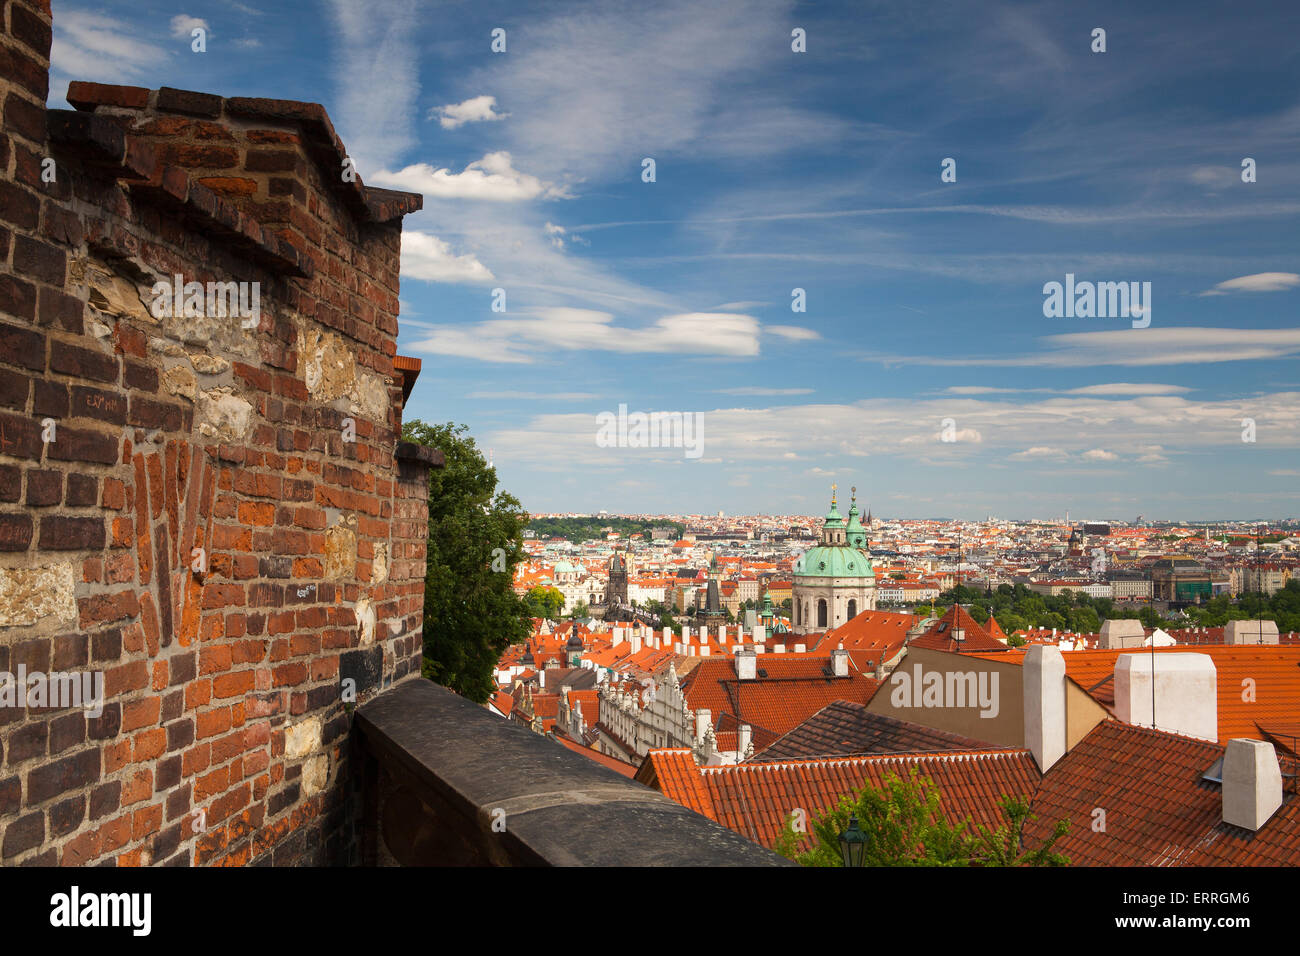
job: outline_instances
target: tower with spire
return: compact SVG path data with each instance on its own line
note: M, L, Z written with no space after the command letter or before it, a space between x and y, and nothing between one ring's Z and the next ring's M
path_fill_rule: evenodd
M861 522L856 502L856 488L852 489L851 505L847 522L837 509L837 485L832 485L831 505L823 525L819 544L800 557L794 566L792 594L793 616L792 629L795 634L820 633L841 625L864 611L876 608L876 581L868 550L867 530Z

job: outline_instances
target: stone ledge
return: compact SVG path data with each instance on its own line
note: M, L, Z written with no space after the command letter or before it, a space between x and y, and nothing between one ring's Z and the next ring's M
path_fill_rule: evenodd
M432 682L422 679L400 684L359 708L355 725L359 743L394 785L382 809L367 806L368 819L381 819L388 850L398 861L416 864L488 863L497 865L646 866L777 866L794 864L620 774L502 718ZM492 823L504 811L504 832L493 832Z

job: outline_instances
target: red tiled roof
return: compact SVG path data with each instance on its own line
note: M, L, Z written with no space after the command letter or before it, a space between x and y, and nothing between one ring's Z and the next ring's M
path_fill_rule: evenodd
M1004 796L1030 797L1040 777L1032 757L1026 750L952 752L940 755L892 755L752 763L715 767L696 767L688 750L656 750L649 753L636 778L682 804L761 845L772 847L794 809L807 811L810 823L840 800L867 784L879 789L890 775L906 776L911 768L934 781L940 796L941 813L952 823L969 817L973 823L996 828L1005 822L997 802Z
M1006 646L990 635L984 627L976 622L964 608L954 605L924 634L912 641L910 646L961 653L1005 650ZM952 636L954 631L959 628L964 631L964 639L956 642Z
M1073 865L1113 866L1296 865L1300 860L1300 798L1285 795L1282 807L1255 833L1222 822L1222 786L1201 779L1226 749L1218 744L1110 720L1102 722L1045 774L1031 805L1036 818L1025 825L1024 845L1042 842L1058 819L1070 819L1070 830L1053 848L1067 856ZM1097 808L1105 812L1105 829L1094 830Z
M763 728L778 736L787 732L831 702L843 699L866 702L881 682L851 669L848 677L829 677L830 657L764 654L757 656L756 665L759 675L750 681L737 679L734 658L703 658L683 680L683 692L690 709L709 708L715 722L724 714L730 714L740 722Z

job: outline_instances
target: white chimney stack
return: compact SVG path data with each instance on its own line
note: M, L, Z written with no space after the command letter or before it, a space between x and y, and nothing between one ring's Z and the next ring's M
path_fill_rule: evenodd
M1109 619L1102 624L1097 645L1099 649L1117 649L1129 647L1141 647L1145 641L1145 632L1140 621L1133 619Z
M704 657L710 656L710 647L707 645L701 645L699 648L699 656Z
M845 677L849 676L848 662L849 657L848 652L842 644L831 652L832 673L837 677Z
M758 624L753 627L753 632L752 639L755 644L762 644L766 641L765 625Z
M794 647L794 652L799 654L806 653L806 644L796 644Z
M611 645L613 647L617 647L623 643L625 639L625 633L624 628L617 626L613 628L612 634Z
M671 640L672 630L668 627L664 627L662 630L662 640L665 644ZM657 643L656 646L660 646Z
M682 641L687 641L691 640L691 626L683 624L681 631L681 637Z
M633 632L630 643L630 647L633 654L638 653L641 649L641 636L639 632Z
M1229 741L1225 752L1222 773L1222 817L1224 822L1257 832L1282 805L1283 793L1281 772L1273 745L1265 741L1237 738Z
M700 709L695 712L695 734L696 744L700 743L705 739L708 730L711 725L711 711L708 709Z
M746 759L749 754L752 737L752 733L751 726L747 724L741 724L738 729L737 734L737 761Z
M1217 674L1213 660L1209 655L1194 653L1148 653L1136 652L1118 655L1114 673L1115 714L1121 721L1141 726L1152 727L1153 680L1152 665L1154 658L1154 725L1157 729L1213 741L1218 739L1217 708Z
M738 651L735 656L735 666L738 679L743 680L751 680L756 679L756 654L753 648L747 647Z
M1041 772L1045 772L1064 755L1066 748L1066 672L1064 658L1059 648L1054 645L1035 644L1029 647L1023 660L1023 686L1025 747L1031 751Z
M772 649L772 653L781 654L785 653L785 644L775 644Z
M1257 620L1233 620L1228 622L1224 632L1224 643L1231 645L1264 644L1278 645L1279 641L1279 632L1275 622L1267 620L1262 621Z

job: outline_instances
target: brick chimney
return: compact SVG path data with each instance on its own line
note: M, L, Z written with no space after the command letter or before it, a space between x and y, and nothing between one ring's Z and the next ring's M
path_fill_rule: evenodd
M1222 773L1222 817L1224 822L1257 832L1282 805L1283 794L1281 771L1273 745L1267 742L1249 739L1236 738L1229 741L1225 752Z

